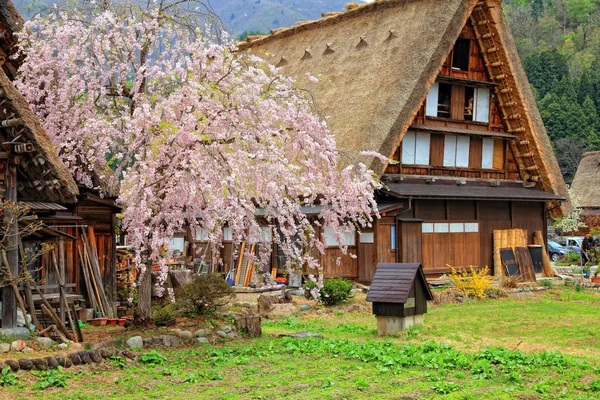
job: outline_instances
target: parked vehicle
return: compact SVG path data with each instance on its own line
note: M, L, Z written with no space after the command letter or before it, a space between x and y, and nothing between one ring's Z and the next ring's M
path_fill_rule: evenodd
M579 255L581 254L581 249L584 237L564 237L558 240L557 239L557 243L564 247L565 247Z
M548 241L548 251L550 259L555 262L568 253L569 251L573 251L573 250L554 241Z

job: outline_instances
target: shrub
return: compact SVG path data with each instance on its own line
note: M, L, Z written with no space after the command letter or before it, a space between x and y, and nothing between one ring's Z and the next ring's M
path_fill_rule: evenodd
M177 304L170 303L163 306L158 305L152 307L152 318L157 326L166 326L173 322L178 315Z
M334 278L325 280L323 287L320 291L320 299L321 303L327 306L338 304L347 300L353 296L352 291L353 285L349 280L341 278Z
M202 314L214 312L218 307L226 305L234 296L232 289L220 275L200 275L196 277L190 282L177 289L175 297L179 308L185 312L195 314Z
M456 270L453 266L448 265L451 269L452 273L448 276L457 289L464 293L466 296L480 298L485 297L485 292L492 287L492 282L494 278L488 274L490 269L486 266L485 268L476 271L471 265L470 272L465 269Z

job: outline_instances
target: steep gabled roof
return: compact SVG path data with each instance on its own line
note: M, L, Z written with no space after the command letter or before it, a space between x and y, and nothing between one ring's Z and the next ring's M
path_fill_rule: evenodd
M66 167L60 160L53 145L42 127L38 118L31 110L26 100L13 85L4 72L0 69L0 103L2 103L2 110L0 110L0 119L18 121L14 126L0 127L0 140L27 143L33 145L33 151L20 154L21 162L18 166L17 184L19 199L28 200L44 200L65 203L75 203L78 189L71 174Z
M11 82L16 76L17 70L22 60L16 49L14 33L22 28L23 24L22 18L10 0L2 0L0 4L0 63L2 67L0 71L0 119L5 121L12 120L16 124L5 127L0 127L0 140L5 141L11 141L27 143L33 145L33 151L20 154L21 161L18 167L17 186L19 199L30 200L44 200L56 202L69 203L75 202L79 190L71 174L57 156L56 151L49 138L43 129L38 118L31 110L26 100L16 89Z
M7 76L12 80L15 79L17 70L22 61L22 56L18 54L17 49L15 45L16 41L14 34L22 29L24 21L18 11L10 0L2 0L0 3L0 57L2 61L2 67Z
M584 153L571 186L573 195L579 203L579 206L585 208L600 208L600 151L590 152Z
M568 198L566 187L536 105L501 8L501 0L478 1L474 0L379 0L372 3L352 6L346 12L329 14L320 20L307 22L288 29L279 29L264 37L251 37L249 42L240 45L240 50L247 50L282 68L283 73L295 78L299 86L310 91L318 108L336 138L338 149L348 162L363 161L381 175L386 167L375 159L359 155L363 151L375 151L391 157L420 107L467 20L473 20L474 10L485 14L492 31L492 40L496 41L502 66L509 72L497 90L508 89L518 104L511 109L504 109L505 117L520 124L513 132L520 137L513 144L520 152L518 156L523 180L533 180L543 190ZM315 83L307 74L315 77L320 81Z

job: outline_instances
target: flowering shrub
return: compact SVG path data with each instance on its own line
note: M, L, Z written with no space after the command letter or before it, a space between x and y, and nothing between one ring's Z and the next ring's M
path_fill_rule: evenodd
M466 296L479 298L480 299L485 297L485 292L491 288L494 277L489 275L489 268L487 267L477 270L470 266L470 271L463 269L456 270L453 266L448 265L451 269L451 273L448 277L459 291L463 292Z

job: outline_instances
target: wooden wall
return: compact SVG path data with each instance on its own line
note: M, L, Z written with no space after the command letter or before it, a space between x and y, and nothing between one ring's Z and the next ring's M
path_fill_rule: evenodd
M445 264L461 267L472 265L477 268L487 266L493 269L493 231L500 229L525 229L528 233L528 243L533 245L533 232L541 230L545 236L545 207L543 202L475 201L415 200L413 212L415 217L422 219L426 222L475 222L479 224L479 233L453 233L439 234L433 233L423 234L422 250L423 254L423 266L427 273L445 273L449 271Z

